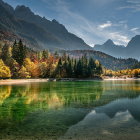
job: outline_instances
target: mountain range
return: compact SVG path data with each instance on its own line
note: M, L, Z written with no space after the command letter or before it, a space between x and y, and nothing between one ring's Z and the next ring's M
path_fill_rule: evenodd
M57 21L55 19L51 21L45 18L40 16L33 13L30 8L23 5L19 6L18 6L14 9L13 7L6 3L1 0L0 1L0 41L13 42L16 38L17 40L22 39L24 43L32 48L40 50L40 49L59 50L93 50L93 52L100 53L99 51L100 51L107 54L109 54L105 56L111 58L110 55L114 57L121 58L132 58L140 60L139 49L140 51L140 35L135 36L128 44L126 47L122 45L117 45L110 39L106 41L103 45L95 45L94 48L90 47L89 45L84 42L84 40L71 33L66 29L64 25L61 24Z
M122 45L118 45L114 44L115 43L111 40L110 39L106 41L103 45L95 45L94 48L96 51L100 51L108 54L115 57L120 58L134 58L140 60L140 53L139 55L140 49L140 35L136 35L138 36L133 37L130 41L126 47Z
M1 0L0 1L0 40L5 39L3 40L12 41L21 38L27 44L33 48L40 49L64 49L68 50L77 49L91 49L91 47L85 43L82 39L71 33L61 24L57 21L55 19L51 21L46 19L47 18L36 15L27 7L22 5L23 6L18 6L14 9L13 7L6 3Z

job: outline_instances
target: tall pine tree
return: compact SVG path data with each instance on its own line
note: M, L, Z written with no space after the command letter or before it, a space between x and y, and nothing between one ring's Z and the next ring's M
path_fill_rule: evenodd
M21 66L23 65L24 60L26 57L26 46L23 45L22 40L21 40L17 43L15 40L12 51L12 55L13 59L15 59L17 63Z
M2 52L1 57L5 64L8 60L9 60L11 56L10 52L10 48L6 43L2 48Z

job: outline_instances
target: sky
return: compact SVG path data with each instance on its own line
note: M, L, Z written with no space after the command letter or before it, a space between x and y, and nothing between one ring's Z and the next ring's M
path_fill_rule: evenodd
M64 25L68 30L70 32L75 34L80 37L88 44L92 46L96 44L103 44L106 40L111 39L117 44L120 45L125 45L125 47L130 40L130 39L136 35L140 34L140 0L3 0L13 6L14 8L18 5L24 5L30 7L31 10L37 14L50 20L56 19L60 23Z

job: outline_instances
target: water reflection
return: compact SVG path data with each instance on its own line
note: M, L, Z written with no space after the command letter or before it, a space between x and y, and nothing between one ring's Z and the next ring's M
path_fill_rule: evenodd
M119 127L122 127L121 131L127 130L126 132L131 131L124 128L129 127L137 128L135 132L139 130L140 112L139 106L140 102L140 81L95 81L93 82L60 82L38 83L33 83L21 85L14 85L0 86L0 139L6 138L9 139L56 139L60 137L60 139L75 139L83 136L84 135L90 139L93 136L98 139L103 136L105 139L104 135L109 139L113 138L114 134L119 133ZM92 135L93 131L96 136ZM119 134L120 138L123 136Z
M65 136L61 137L61 139L79 139L81 140L90 139L92 140L94 137L94 140L102 139L103 140L113 140L111 139L118 140L125 140L123 139L132 140L136 140L140 139L140 133L139 135L140 127L140 97L139 97L135 99L122 99L115 101L112 102L104 106L100 107L98 107L93 110L88 114L86 116L84 119L71 127L69 129L66 133Z

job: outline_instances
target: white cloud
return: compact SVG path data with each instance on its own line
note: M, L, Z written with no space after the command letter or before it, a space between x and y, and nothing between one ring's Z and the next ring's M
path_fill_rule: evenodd
M139 28L132 28L131 31L135 31L139 30Z
M129 42L129 38L127 36L123 35L119 32L113 32L111 33L110 34L110 35L113 40L117 40L117 43L120 44L125 44L123 43L127 44Z
M140 33L140 28L136 27L129 30L131 31L131 32L137 35L138 34Z
M118 9L120 10L123 9L132 9L134 13L135 12L140 12L140 0L127 0L126 3L127 1L127 5L119 7Z
M140 1L138 0L127 0L128 3L136 4L140 4Z
M99 25L99 27L100 29L104 29L112 26L112 25L111 21L107 21L106 23Z

